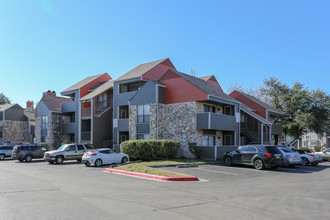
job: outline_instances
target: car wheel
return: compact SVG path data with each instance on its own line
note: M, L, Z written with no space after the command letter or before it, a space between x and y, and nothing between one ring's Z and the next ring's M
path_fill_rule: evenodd
M303 157L301 160L301 165L306 166L310 163L309 162L307 158Z
M58 164L62 164L64 160L64 157L62 156L57 156L55 159L56 163Z
M4 154L0 154L0 160L4 160L5 159L5 155Z
M319 164L316 162L311 165L316 166Z
M19 162L23 162L23 159L19 159L18 158Z
M102 164L103 164L101 159L97 159L95 162L95 166L98 167L102 166Z
M86 164L84 165L89 167L91 165L88 163L84 163Z
M277 169L278 167L279 166L275 166L271 167L271 169Z
M80 162L83 160L79 159L76 161Z
M32 160L32 156L31 155L27 155L25 158L26 163L27 162L31 162Z
M231 157L228 156L226 157L224 163L225 161L225 165L230 166L232 165L232 161Z
M54 161L49 161L50 164L54 164Z
M264 162L260 159L256 159L253 164L253 165L255 169L260 170L264 169Z
M128 160L127 157L123 157L121 161L121 163L127 163Z

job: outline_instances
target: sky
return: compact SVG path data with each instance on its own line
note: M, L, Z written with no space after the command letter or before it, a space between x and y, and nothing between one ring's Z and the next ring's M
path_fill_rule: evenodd
M13 103L18 103L24 108L26 100L33 100L36 104L41 98L44 90L55 90L57 94L86 77L106 72L113 78L117 78L140 64L169 57L177 70L189 74L193 71L198 76L214 75L225 92L234 84L241 85L246 88L257 88L263 85L263 80L274 76L291 87L297 80L310 89L321 89L329 94L330 76L330 1L278 0L274 1L240 0L215 1L207 0L101 0L93 1L87 0L0 0L0 91L10 98Z

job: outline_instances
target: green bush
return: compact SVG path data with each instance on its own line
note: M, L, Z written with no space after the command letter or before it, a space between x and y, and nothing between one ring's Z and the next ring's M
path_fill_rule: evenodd
M198 147L197 144L198 143L188 143L190 152L195 155L197 159L201 159L203 152L203 148Z
M314 146L314 151L316 152L320 152L322 150L322 146Z
M299 150L312 150L310 148L306 147L300 147Z
M131 160L141 160L145 161L161 159L170 159L175 158L176 155L180 146L180 142L178 141L164 140L129 140L121 143L120 148L122 153L128 154Z

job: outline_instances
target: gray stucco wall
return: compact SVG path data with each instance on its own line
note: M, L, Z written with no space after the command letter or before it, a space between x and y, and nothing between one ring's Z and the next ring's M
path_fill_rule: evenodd
M5 111L5 120L18 121L28 121L28 119L24 114L24 109L20 106L18 105L14 105L14 106L6 110Z

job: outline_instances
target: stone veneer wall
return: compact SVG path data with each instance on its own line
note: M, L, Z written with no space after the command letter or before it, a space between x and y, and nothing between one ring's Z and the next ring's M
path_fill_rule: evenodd
M173 140L180 141L181 146L179 152L178 156L189 157L195 157L190 153L188 143L196 143L201 146L203 137L203 130L197 130L197 112L203 112L203 103L197 102L184 102L186 103L164 104L160 104L154 103L150 104L150 139L160 139ZM129 126L130 140L135 140L136 138L137 110L137 106L129 106ZM216 131L216 146L222 146L222 131ZM222 113L223 111L222 107L218 107L220 111L217 110L218 113ZM157 125L158 127L158 135L157 132Z
M8 142L13 143L28 142L29 140L29 126L28 121L18 121L6 120L5 119L3 129L4 127L3 134L3 141L4 143Z
M66 116L56 115L45 116L48 118L48 122L46 126L47 132L47 142L49 146L50 149L56 149L60 146L61 146L62 142L69 142L70 140L70 136L62 134L62 124L70 121L70 117ZM41 116L39 116L36 120L36 125L35 132L36 142L39 143L41 142L41 135L42 123Z

